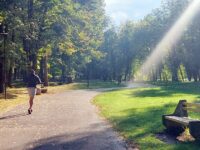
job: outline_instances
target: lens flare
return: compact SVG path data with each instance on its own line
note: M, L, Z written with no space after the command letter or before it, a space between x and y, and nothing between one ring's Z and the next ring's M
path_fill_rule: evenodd
M200 8L200 0L193 0L191 3L178 20L168 32L165 36L156 47L151 54L147 59L140 69L139 73L140 72L143 75L147 75L153 69L152 66L155 68L158 67L165 55L166 56L171 51L173 46L179 41L185 30L193 19L199 10Z

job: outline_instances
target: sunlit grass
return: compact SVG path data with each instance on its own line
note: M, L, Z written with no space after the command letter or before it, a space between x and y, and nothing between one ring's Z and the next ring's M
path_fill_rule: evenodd
M182 150L195 150L199 149L199 142L190 142L175 144L167 144L163 142L156 138L156 133L164 131L161 118L163 114L168 114L173 113L177 104L180 99L186 99L191 102L198 101L200 98L200 89L199 84L184 84L170 85L169 83L167 87L163 86L154 88L143 88L124 90L120 90L109 92L107 92L96 97L94 101L100 108L102 115L109 119L116 129L128 140L138 143L140 149L145 150ZM200 118L200 114L192 114L192 116L196 118Z
M7 92L7 98L5 101L4 96L3 94L0 94L0 113L4 112L8 110L17 105L22 104L22 103L27 102L28 98L28 94L27 93L26 88L9 88Z

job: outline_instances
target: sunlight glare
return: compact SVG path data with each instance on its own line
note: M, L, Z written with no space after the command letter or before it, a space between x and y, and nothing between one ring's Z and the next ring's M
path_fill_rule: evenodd
M140 69L139 73L140 72L143 75L149 74L152 69L153 69L152 66L155 68L157 68L161 62L165 55L166 56L170 52L175 44L179 41L185 30L190 24L193 19L200 8L200 0L193 0L186 10L185 10L183 14L174 25L168 32L165 36L156 47L151 54L147 59Z

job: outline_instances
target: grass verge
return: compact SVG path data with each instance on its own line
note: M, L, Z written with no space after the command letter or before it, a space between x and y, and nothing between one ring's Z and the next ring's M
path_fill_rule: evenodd
M177 104L180 99L186 99L191 102L199 102L200 96L200 83L183 83L181 84L170 84L163 86L151 88L144 88L121 90L117 90L109 92L104 93L100 95L95 98L94 103L100 107L101 113L103 116L110 120L114 127L129 141L133 141L138 144L140 149L145 150L199 150L200 143L195 141L191 142L183 142L175 144L168 144L163 142L156 138L155 134L164 131L164 126L162 125L161 116L164 114L168 114L173 113ZM194 112L191 116L196 118L200 118L200 114L194 114Z

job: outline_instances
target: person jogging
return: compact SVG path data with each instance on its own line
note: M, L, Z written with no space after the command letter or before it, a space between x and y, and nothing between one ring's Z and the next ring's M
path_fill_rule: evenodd
M29 98L29 106L30 104L28 111L29 114L33 113L32 112L33 101L34 97L36 94L37 90L36 86L37 84L41 84L42 83L41 80L38 75L35 74L35 70L31 69L27 79L27 88L30 100Z

